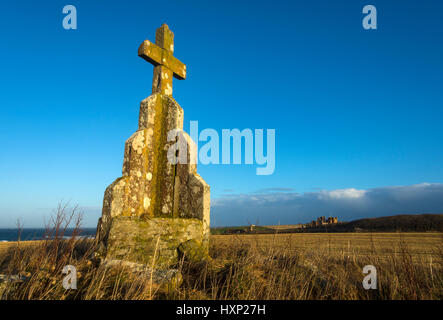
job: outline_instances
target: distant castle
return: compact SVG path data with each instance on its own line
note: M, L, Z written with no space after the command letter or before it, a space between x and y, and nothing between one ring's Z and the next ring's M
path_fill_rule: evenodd
M337 224L338 222L338 218L336 217L328 217L327 220L325 216L320 216L322 217L318 217L317 220L313 220L312 222L308 224L308 227L317 227L321 226Z

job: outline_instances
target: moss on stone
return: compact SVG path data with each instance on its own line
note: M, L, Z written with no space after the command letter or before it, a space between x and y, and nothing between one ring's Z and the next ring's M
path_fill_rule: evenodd
M202 244L202 242L195 239L191 239L181 243L177 248L178 258L192 263L196 263L204 261L208 261L210 259L209 257L207 248Z

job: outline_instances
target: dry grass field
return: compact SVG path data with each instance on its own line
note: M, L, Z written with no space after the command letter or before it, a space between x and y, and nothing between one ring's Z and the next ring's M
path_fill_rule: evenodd
M263 227L268 228L274 230L279 230L277 231L283 230L294 229L301 226L300 224L297 224L293 225L268 225Z
M0 258L1 256L1 255L6 253L9 247L17 245L16 244L16 242L0 242ZM38 242L36 241L23 241L25 242L21 242L21 246L32 246L36 244Z
M123 268L105 269L91 256L94 249L92 240L72 238L68 240L59 239L26 243L0 243L0 273L26 275L30 280L20 283L12 283L0 289L0 299L214 299L340 299L344 300L353 299L443 299L443 235L438 233L322 233L280 234L269 234L215 235L211 237L210 261L197 264L184 260L177 266L182 276L182 281L166 286L156 286L148 273L135 274ZM61 286L63 275L61 271L66 264L75 265L79 274L77 290L66 291ZM362 286L363 266L371 264L377 268L377 290L365 290Z
M10 245L10 243L8 242L0 242L0 255L5 252Z
M404 242L408 247L409 252L414 259L431 258L438 255L438 247L443 244L443 233L303 233L281 234L251 234L229 235L211 235L211 241L214 246L249 246L252 248L259 248L264 251L272 249L288 253L299 251L312 252L336 255L348 256L357 255L364 256L375 252L379 258L394 256L400 254L401 250L400 243ZM16 242L0 242L0 256L6 252L9 247L16 245ZM23 247L35 245L38 241L22 241L21 246Z
M55 219L55 226L48 230L52 240L21 242L0 242L0 300L143 300L169 299L186 300L204 299L215 300L246 299L251 300L443 300L443 233L434 232L418 233L409 232L401 233L280 233L278 227L273 234L248 234L212 235L210 243L210 260L200 263L193 263L185 259L175 266L181 276L174 281L159 286L153 282L151 272L135 272L123 266L107 268L94 258L94 240L74 237L66 239L62 222L66 220L62 214ZM64 275L61 270L68 264L77 267L77 290L65 290L62 286ZM377 290L365 290L362 285L363 269L367 265L374 265L377 271ZM19 281L5 281L11 275Z
M409 252L414 260L427 259L429 260L438 255L438 247L443 244L443 233L299 233L277 234L251 234L229 235L216 235L212 236L211 240L218 245L248 245L254 248L259 248L265 251L270 249L291 254L291 252L299 252L344 256L366 256L374 253L380 259L398 256L401 252L402 248L402 244L407 246Z

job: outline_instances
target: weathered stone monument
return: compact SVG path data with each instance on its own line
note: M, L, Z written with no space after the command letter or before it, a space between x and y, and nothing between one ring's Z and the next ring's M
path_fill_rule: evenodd
M97 255L104 260L122 260L141 264L154 265L158 268L167 268L177 262L181 251L198 258L207 255L209 236L210 188L196 172L196 146L187 134L182 132L184 115L183 110L172 96L173 77L182 80L186 78L186 66L173 56L174 46L174 35L164 23L156 32L155 44L145 39L139 48L138 55L155 66L151 95L140 103L140 108L138 130L126 141L125 146L122 176L114 181L105 191L101 218L99 219L96 237L98 247ZM167 135L177 129L184 139L186 155L177 153L184 149L177 150L175 155L188 160L177 164L169 160L169 153L177 143L177 138L171 142Z

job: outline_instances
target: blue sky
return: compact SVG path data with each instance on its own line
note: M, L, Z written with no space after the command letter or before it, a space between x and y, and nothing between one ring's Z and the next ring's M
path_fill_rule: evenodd
M155 29L166 22L175 34L175 56L187 65L187 80L174 80L174 97L185 110L185 130L189 132L189 121L197 120L201 129L276 129L276 165L274 175L257 177L255 165L199 165L198 172L211 185L212 225L241 224L258 221L265 224L304 222L318 215L336 215L343 219L402 213L443 212L443 128L442 124L443 108L443 30L441 1L333 1L323 0L301 1L51 1L18 1L0 4L1 63L0 172L0 227L13 227L17 218L21 218L26 228L40 226L61 200L83 207L86 226L95 226L100 213L104 190L121 172L124 142L137 128L139 103L151 93L152 66L137 56L137 48L144 39L155 40ZM362 7L368 4L376 5L378 15L378 30L362 29ZM78 30L64 30L62 8L69 3L77 7ZM332 199L347 200L339 205L323 201L326 195ZM421 196L412 200L417 187ZM374 197L368 198L373 193L387 196ZM266 206L277 201L278 206Z

